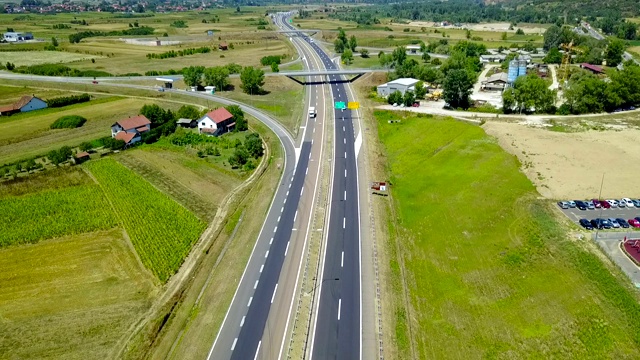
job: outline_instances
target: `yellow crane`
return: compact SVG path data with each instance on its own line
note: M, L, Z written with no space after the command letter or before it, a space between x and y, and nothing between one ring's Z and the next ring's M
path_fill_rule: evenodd
M573 40L568 44L560 44L560 48L565 50L559 72L560 74L561 81L559 85L562 86L566 83L567 79L568 79L571 61L572 55L573 52L577 52L581 53L584 51L581 49L573 46Z

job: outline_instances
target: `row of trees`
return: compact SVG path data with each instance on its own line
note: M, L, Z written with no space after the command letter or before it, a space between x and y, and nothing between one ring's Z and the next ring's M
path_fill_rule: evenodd
M149 59L162 59L179 57L203 53L208 53L212 51L211 47L203 46L205 47L193 48L189 48L176 51L175 50L171 50L167 52L159 53L149 53L145 55Z
M79 32L69 35L69 43L79 43L82 39L90 37L117 36L136 35L136 36L145 35L151 35L155 30L154 28L146 26L141 27L133 28L117 31L103 32L105 31L85 31Z
M203 82L208 85L216 86L216 89L222 91L228 88L230 71L229 67L225 66L219 66L208 68L201 66L192 66L182 70L184 82L189 86L202 86ZM252 94L260 94L265 91L261 88L264 84L264 71L260 69L249 66L245 67L240 70L240 79L242 83L241 87L245 93Z
M346 33L342 28L338 28L338 35L334 43L334 49L336 53L343 53L345 50L349 49L352 53L355 52L357 45L357 40L354 34L348 40Z
M612 66L616 66L622 62L625 45L624 41L619 39L605 40L598 40L591 37L577 34L568 26L560 26L552 25L544 32L544 42L543 46L548 52L544 60L545 63L561 63L562 59L562 55L559 48L563 44L573 43L576 50L576 54L575 62L580 63L587 63L599 65L606 61L607 65Z

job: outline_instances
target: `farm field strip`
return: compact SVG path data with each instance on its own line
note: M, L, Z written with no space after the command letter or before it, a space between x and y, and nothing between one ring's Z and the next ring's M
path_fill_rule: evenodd
M87 169L95 176L115 208L116 214L130 237L133 244L144 265L162 282L166 282L170 276L176 272L205 227L205 223L201 221L192 213L167 196L156 189L149 183L129 169L118 163L113 159L106 159L86 163Z
M82 185L57 190L53 190L15 197L11 196L0 198L0 212L3 216L3 220L0 224L0 247L5 247L11 245L37 242L39 240L70 234L77 234L97 230L110 229L118 223L98 185Z
M396 339L407 339L409 328L413 345L405 341L399 350L400 358L554 358L603 357L629 359L636 357L640 342L638 318L640 311L637 295L619 271L592 252L594 247L588 242L567 241L567 235L545 203L537 200L533 185L519 170L519 162L500 148L495 139L486 135L482 128L450 119L411 116L400 113L376 111L379 135L387 154L390 174L392 201L396 211L398 258L386 266L403 266L409 304L407 312L397 311L393 327ZM386 291L398 290L395 285L386 285ZM400 123L389 124L388 120L402 118Z

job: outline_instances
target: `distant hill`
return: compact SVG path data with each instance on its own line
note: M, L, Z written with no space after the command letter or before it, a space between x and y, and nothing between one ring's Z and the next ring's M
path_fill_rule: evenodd
M606 16L635 17L640 15L640 3L636 0L534 0L480 0L485 5L498 5L504 7L518 8L527 7L532 7L546 11L556 12L561 16L566 10L567 16L597 16L595 17Z

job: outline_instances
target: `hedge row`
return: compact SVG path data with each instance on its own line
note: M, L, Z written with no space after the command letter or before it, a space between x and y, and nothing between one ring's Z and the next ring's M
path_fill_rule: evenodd
M85 94L54 98L47 100L48 107L53 108L62 107L74 104L86 102L90 101L90 95Z
M203 53L207 53L211 52L211 47L201 47L199 48L190 48L182 50L177 51L173 50L167 52L159 53L149 53L145 55L149 59L160 59L180 57L188 55Z

